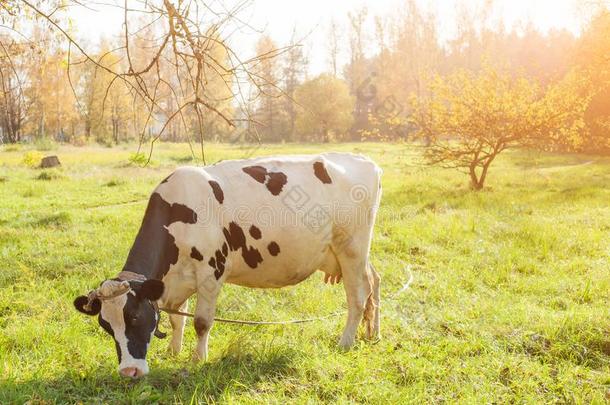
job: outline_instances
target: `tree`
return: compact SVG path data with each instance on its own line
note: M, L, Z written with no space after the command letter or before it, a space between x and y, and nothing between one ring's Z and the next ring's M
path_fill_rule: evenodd
M589 151L610 153L610 11L603 9L594 16L589 27L583 34L578 43L574 64L589 74L591 78L591 89L595 94L586 113L586 121L590 131L587 148Z
M462 70L443 78L437 76L431 84L431 93L428 97L414 98L412 102L413 112L412 118L420 136L428 137L431 141L431 146L424 151L426 163L464 170L469 174L471 187L477 191L483 188L491 164L500 153L509 148L521 146L532 147L548 150L569 148L576 149L580 146L584 129L584 116L590 97L583 93L586 84L578 73L571 74L559 83L545 87L525 78L514 78L509 74L499 72L486 65L478 73Z
M334 18L332 18L330 24L328 31L328 43L327 45L329 66L333 76L337 77L338 71L339 44L341 39L341 35L337 23Z
M257 128L263 140L276 142L281 140L283 135L286 131L287 124L287 118L285 112L281 107L282 99L281 101L282 92L279 86L280 66L278 60L271 57L277 47L271 37L264 35L259 40L256 46L257 57L260 61L254 68L254 83L260 90L260 98L258 107L256 111L255 118L257 124Z
M407 120L410 95L424 96L427 91L426 84L431 75L440 72L445 55L439 43L437 24L434 15L425 13L415 0L405 1L404 8L391 18L383 19L375 18L376 32L377 54L372 61L372 70L377 74L371 77L371 90L367 97L372 100L369 110L367 126L358 128L364 139L385 140L406 139L408 129Z
M92 63L84 62L79 72L82 77L81 84L81 118L84 123L85 137L93 136L97 142L105 144L119 143L127 140L131 122L133 118L132 101L129 90L122 81L114 80L112 74ZM107 43L103 43L99 55L95 56L98 61L112 66L120 63L120 57L112 51L113 47Z
M67 74L69 67L66 50L62 48L56 39L41 27L37 27L34 33L35 42L34 49L27 67L27 84L24 91L28 100L27 122L28 129L39 138L46 137L54 138L61 141L68 141L75 135L79 117L76 96Z
M374 87L373 81L376 75L372 68L370 61L365 56L366 47L368 40L365 24L367 19L368 11L364 6L353 13L348 13L350 25L349 36L349 63L345 68L345 76L351 93L355 98L355 104L353 113L354 117L354 126L352 134L355 141L360 139L360 130L368 127L368 117L375 96L370 92Z
M306 75L308 61L304 54L302 46L295 45L296 37L296 29L294 29L292 35L291 44L283 59L284 64L283 71L283 91L284 95L281 106L287 117L287 132L283 138L290 141L294 139L296 119L297 112L294 102L295 91Z
M0 141L5 140L12 143L21 141L22 129L25 119L25 99L23 89L23 78L20 72L23 62L23 56L26 51L24 46L3 36L0 40L1 47L0 58Z
M328 142L333 137L338 138L349 130L353 122L352 112L354 107L354 98L350 94L348 85L343 81L329 74L323 74L306 82L297 88L295 95L297 103L304 108L298 111L296 124L297 130L302 139L308 138L312 140Z
M24 15L30 15L41 21L62 40L62 50L67 50L66 69L85 63L91 63L110 77L109 88L120 82L126 88L135 105L146 110L143 117L134 110L132 123L143 123L138 130L140 140L139 153L147 131L155 130L150 139L150 148L147 162L150 160L155 142L160 139L168 132L178 133L174 123L179 120L184 127L186 113L196 114L200 134L204 129L204 114L214 115L232 128L244 119L230 116L234 109L221 110L214 106L218 100L206 91L210 82L217 79L224 81L229 94L228 99L239 104L245 104L243 90L244 84L248 79L261 94L261 86L268 83L255 72L255 67L265 63L281 54L283 50L273 49L258 57L244 59L231 47L228 37L237 30L250 26L237 16L248 5L241 1L229 8L221 4L212 4L204 0L182 1L163 0L152 2L140 2L134 7L128 6L127 0L121 6L124 16L121 35L121 45L112 51L119 57L120 63L106 63L95 57L94 51L76 38L67 24L60 18L61 10L66 10L75 5L83 6L83 2L76 0L5 0L0 2L2 28L7 27L6 19L25 20ZM157 35L150 37L145 52L146 60L136 61L137 43L141 33L153 27ZM115 109L113 128L115 136L121 131L122 123L119 110ZM222 47L225 58L217 59L214 54L216 47ZM202 135L201 139L202 159L205 163ZM101 7L115 7L118 5L102 3ZM21 32L11 28L18 35L23 36L27 29Z
M222 42L222 38L217 38L217 42L210 45L210 53L218 63L225 67L226 71L223 75L214 74L211 67L205 67L208 80L207 86L204 92L211 106L217 110L228 116L234 116L233 94L230 83L233 82L232 70L230 69L229 56L227 52L227 48L218 44ZM226 140L229 135L232 128L215 114L205 114L203 117L202 134L194 133L194 138L198 140L202 136L208 139L222 140ZM195 119L191 119L190 129L196 131L201 130L195 121Z

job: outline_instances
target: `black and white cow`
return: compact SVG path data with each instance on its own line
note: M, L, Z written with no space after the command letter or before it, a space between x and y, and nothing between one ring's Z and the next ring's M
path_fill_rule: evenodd
M75 307L87 315L97 315L101 327L114 338L119 361L119 371L122 376L137 377L147 374L146 353L159 319L157 306L186 312L186 300L195 294L194 326L198 339L194 355L195 360L207 358L209 333L213 323L217 298L223 283L260 288L275 288L298 284L319 269L326 274L326 281L344 280L348 306L347 322L339 343L344 349L353 345L359 324L364 321L367 338L378 337L380 324L379 311L380 278L368 261L375 218L381 195L381 169L367 157L346 153L326 153L312 156L288 156L226 161L211 166L179 168L163 181L151 195L141 226L123 269L116 278L103 281L97 289L75 299ZM180 315L169 315L173 333L169 348L173 354L181 350L185 318Z

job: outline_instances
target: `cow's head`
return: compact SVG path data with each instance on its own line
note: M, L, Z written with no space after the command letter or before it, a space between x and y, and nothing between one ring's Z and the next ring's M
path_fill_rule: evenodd
M153 334L156 330L159 316L155 302L163 295L164 285L162 281L152 279L144 281L131 281L109 280L104 281L98 289L92 291L86 296L78 296L73 303L77 310L91 316L98 315L98 321L101 327L114 338L119 363L119 372L122 376L131 377L139 377L148 373L148 366L146 360L146 353Z

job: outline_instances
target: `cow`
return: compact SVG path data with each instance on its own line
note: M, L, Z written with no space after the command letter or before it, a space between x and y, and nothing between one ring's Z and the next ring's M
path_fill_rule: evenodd
M347 349L354 344L359 324L364 323L366 338L377 339L380 331L380 277L370 262L369 255L374 223L381 196L381 169L367 157L349 153L324 153L315 155L284 156L224 161L204 167L180 167L164 179L151 194L141 225L122 270L115 278L105 280L95 289L75 299L73 304L79 312L98 317L99 325L114 339L119 362L119 372L121 376L136 378L148 374L146 353L153 336L164 336L158 331L159 307L168 309L172 333L169 351L175 355L181 350L185 318L171 311L187 311L187 298L196 295L193 324L198 340L192 357L195 361L208 359L208 340L215 316L217 297L224 283L254 288L278 288L297 284L319 270L325 273L325 280L333 283L343 280L347 301L347 321L338 344Z

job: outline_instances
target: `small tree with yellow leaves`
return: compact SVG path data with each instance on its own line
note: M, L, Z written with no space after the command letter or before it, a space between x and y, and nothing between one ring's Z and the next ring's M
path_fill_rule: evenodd
M544 88L534 81L502 73L486 65L480 72L460 71L443 78L438 76L431 82L429 96L412 99L412 122L418 129L418 135L431 141L423 154L427 163L462 170L469 174L471 187L477 191L483 188L491 164L500 153L511 147L533 147L546 150L577 149L580 145L585 127L583 116L590 98L583 90L585 79L576 73L568 74L563 80Z

